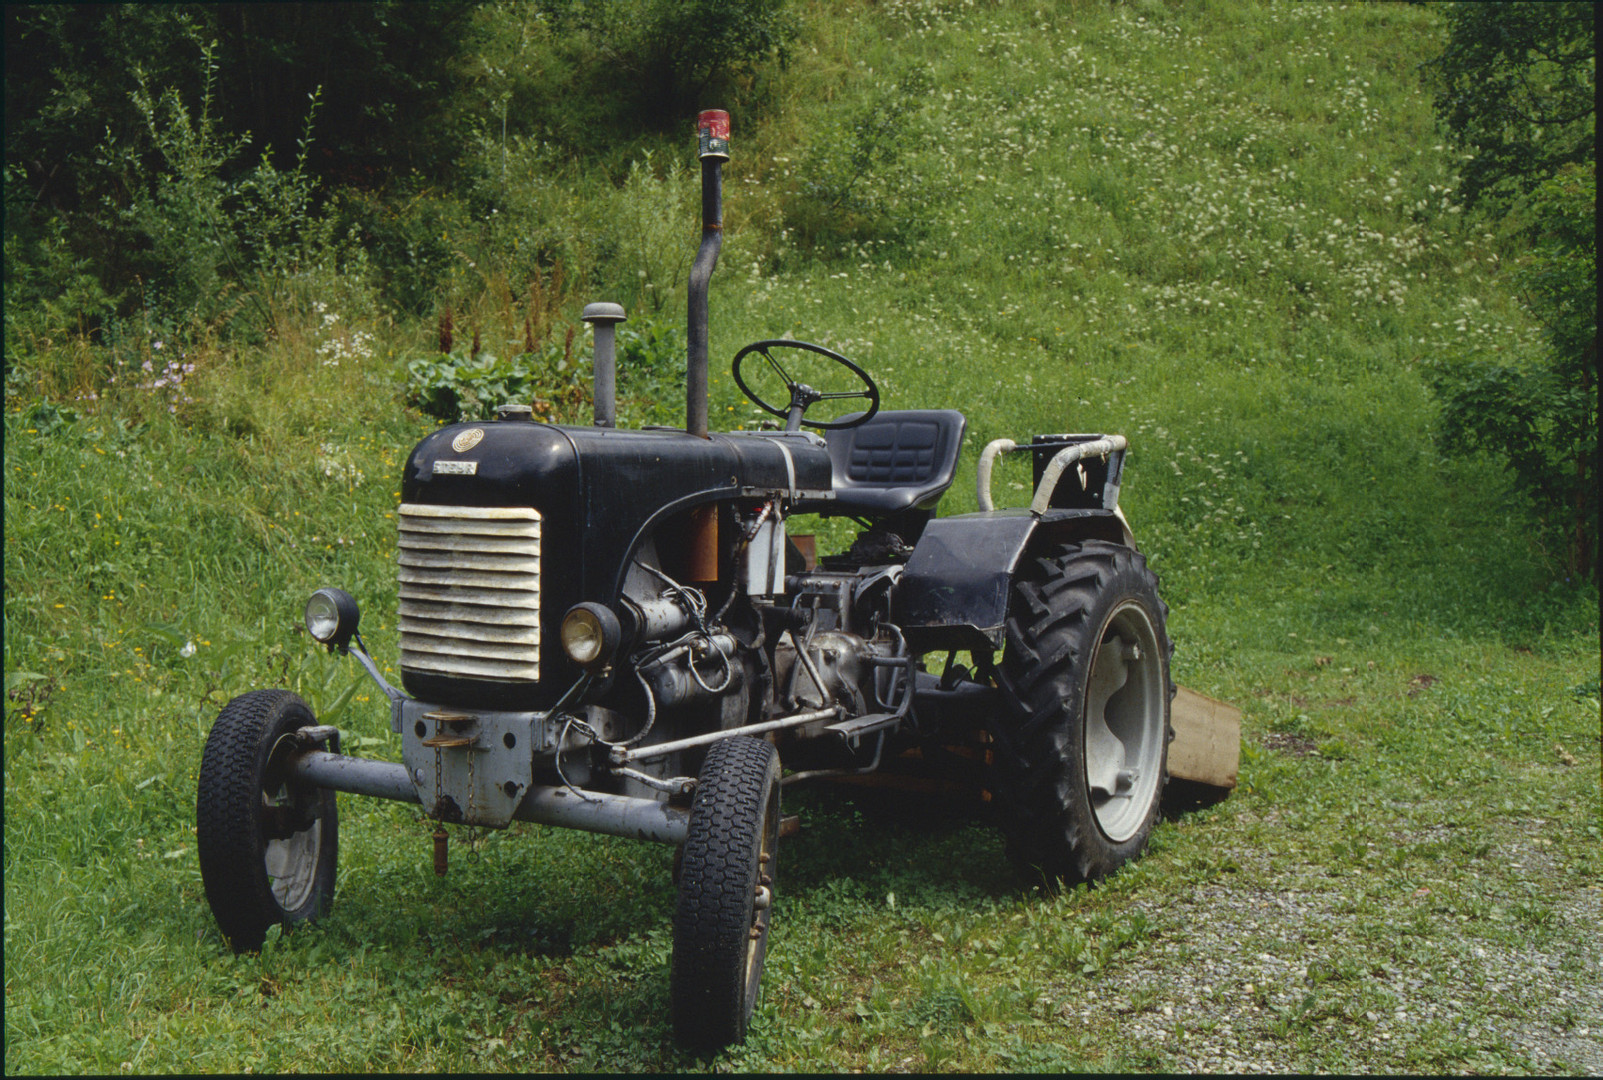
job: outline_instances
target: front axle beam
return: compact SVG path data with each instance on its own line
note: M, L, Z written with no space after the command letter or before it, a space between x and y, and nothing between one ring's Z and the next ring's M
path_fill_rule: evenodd
M512 815L514 819L592 832L682 845L688 831L689 809L661 801L559 787L535 786L528 790ZM298 755L286 764L289 776L296 781L340 792L414 803L421 801L406 766L314 750Z

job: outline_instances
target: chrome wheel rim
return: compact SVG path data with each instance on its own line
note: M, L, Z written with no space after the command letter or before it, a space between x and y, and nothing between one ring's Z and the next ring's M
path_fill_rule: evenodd
M270 889L279 907L286 912L296 912L307 903L314 889L322 841L321 820L315 820L309 827L283 839L270 839L265 844L263 862ZM291 797L287 787L281 787L277 796L264 795L264 811L271 812L276 806L289 804Z
M760 834L757 883L753 900L751 927L749 932L745 960L746 1010L748 1017L754 1005L766 949L766 937L770 926L773 895L773 875L778 835L778 803L779 785L775 783L765 808Z
M1165 732L1165 680L1156 625L1141 604L1130 599L1116 607L1104 624L1090 669L1084 706L1085 776L1087 791L1099 830L1114 844L1136 837L1146 821L1161 780Z

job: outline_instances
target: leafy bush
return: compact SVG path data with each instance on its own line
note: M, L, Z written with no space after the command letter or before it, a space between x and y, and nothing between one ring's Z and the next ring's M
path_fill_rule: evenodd
M115 311L117 298L107 293L90 259L77 255L67 237L65 223L54 217L41 236L30 242L17 235L7 235L5 245L6 302L4 306L7 374L10 379L14 358L44 349L75 334L80 336L103 324Z
M413 360L408 366L408 401L420 410L443 422L491 419L501 404L532 404L537 418L552 421L581 419L582 408L588 404L593 348L588 333L576 352L576 333L571 329L561 343L553 341L503 359L487 351L443 352ZM665 395L670 398L683 387L685 354L682 330L645 319L637 325L623 324L616 329L617 386L626 411L645 411L650 422L667 422Z
M1434 385L1442 403L1441 444L1451 454L1486 452L1505 462L1540 513L1566 532L1568 570L1587 578L1595 572L1599 527L1597 483L1598 359L1596 339L1595 164L1583 168L1570 166L1537 187L1531 199L1529 231L1537 246L1514 271L1532 310L1543 321L1551 349L1546 354L1519 364L1481 357L1442 367Z
M132 197L117 215L143 253L142 270L146 279L167 282L173 316L210 321L233 309L224 299L231 290L255 285L245 269L276 277L296 261L312 220L312 199L316 184L305 170L318 96L312 95L294 169L284 172L275 168L265 152L256 166L235 180L229 178L233 161L249 143L249 135L226 133L215 116L214 78L217 70L216 43L201 45L205 79L197 113L172 86L155 95L142 75L134 99L160 163L152 170L137 152L109 138L102 148L105 164L123 174Z
M739 105L760 96L759 75L773 66L784 67L799 26L787 0L612 0L602 4L579 0L539 0L534 4L495 3L480 10L470 51L480 59L470 74L477 87L477 115L494 117L496 125L515 134L535 133L589 157L640 132L674 128L707 104Z
M538 414L548 413L550 402L540 398L540 392L550 388L553 378L571 370L571 362L563 356L561 346L547 346L538 352L524 353L504 359L487 352L474 356L439 354L414 360L409 364L409 401L426 414L444 422L492 419L498 406L511 403L533 404Z
M640 319L617 327L617 371L621 413L633 422L672 425L682 423L682 407L687 357L686 341L681 326Z
M1566 531L1570 572L1591 577L1598 549L1596 276L1595 265L1595 8L1589 3L1454 4L1445 10L1449 38L1442 52L1427 64L1437 78L1435 107L1439 120L1465 151L1462 192L1466 205L1479 205L1533 249L1515 268L1515 280L1533 314L1543 323L1550 347L1546 356L1513 363L1500 358L1474 358L1441 369L1434 384L1443 406L1441 445L1451 453L1487 452L1505 461L1542 515Z
M628 311L637 311L658 317L676 296L682 304L691 259L696 249L699 225L696 182L676 158L659 177L653 167L652 155L648 152L631 164L626 181L601 202L596 229L596 279L614 283L617 299Z
M412 316L427 315L437 301L438 291L458 259L449 237L462 234L468 216L466 208L454 196L430 186L408 182L379 193L352 189L343 191L334 208L343 227L357 231L372 262L376 286L395 309Z
M21 173L38 212L95 216L105 197L120 198L116 180L93 152L108 130L147 157L153 149L142 141L145 125L130 97L140 83L174 88L193 101L209 79L215 85L215 119L222 130L248 132L250 156L272 151L276 165L287 167L304 120L296 105L320 88L326 108L320 127L321 151L307 165L320 183L372 185L413 169L437 177L460 146L458 133L441 120L457 85L453 66L475 3L380 1L326 6L316 11L295 4L14 5L6 11L7 162ZM215 41L216 72L208 72L195 63L194 42Z
M68 338L86 336L97 346L134 336L113 326L118 320L170 324L189 336L219 330L253 339L280 332L281 290L294 279L366 277L368 269L345 222L326 212L324 176L374 183L383 177L375 162L438 161L438 152L418 149L442 133L418 100L439 98L440 57L460 44L435 32L461 23L467 6L378 4L337 7L313 21L298 9L229 5L103 10L83 5L8 11L7 103L22 118L6 132L6 257L8 378L22 359L47 369ZM399 131L398 110L424 138ZM41 369L42 385L63 381ZM310 140L315 113L320 145Z
M616 55L624 82L636 88L638 106L649 116L672 122L711 99L733 100L743 80L748 80L768 61L788 62L788 50L798 28L785 0L636 0L632 3L590 6L586 9L602 17L603 39L621 42Z

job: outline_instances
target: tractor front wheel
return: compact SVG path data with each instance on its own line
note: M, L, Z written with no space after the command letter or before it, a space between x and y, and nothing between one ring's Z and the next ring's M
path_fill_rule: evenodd
M1170 644L1156 579L1138 552L1112 543L1089 541L1050 549L1021 571L1010 602L1004 657L997 674L1003 705L994 720L994 774L992 783L1011 859L1020 870L1049 887L1100 879L1141 853L1158 819L1170 737Z
M197 798L197 848L206 896L223 936L236 953L258 951L274 922L290 926L325 913L332 902L337 864L338 828L336 800L332 791L290 783L285 773L286 758L295 747L294 731L317 724L309 705L298 696L285 690L258 690L236 697L224 707L206 740L200 771Z
M738 735L713 744L704 761L690 811L689 828L680 863L671 970L671 1009L675 1036L682 1045L695 1051L714 1051L743 1040L757 998L768 941L779 828L779 758L771 743Z

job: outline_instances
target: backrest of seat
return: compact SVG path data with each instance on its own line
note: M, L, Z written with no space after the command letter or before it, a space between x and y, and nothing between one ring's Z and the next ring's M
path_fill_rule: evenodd
M940 434L939 426L930 421L891 417L888 422L871 423L856 432L847 457L847 477L852 483L901 486L927 482L934 473L936 464L935 452Z
M834 471L833 483L839 512L875 515L888 514L933 502L952 482L967 420L956 410L881 410L865 425L825 432Z

